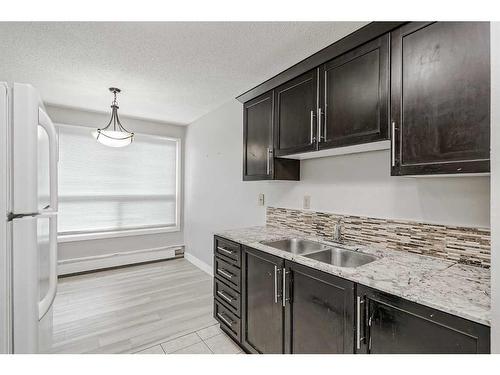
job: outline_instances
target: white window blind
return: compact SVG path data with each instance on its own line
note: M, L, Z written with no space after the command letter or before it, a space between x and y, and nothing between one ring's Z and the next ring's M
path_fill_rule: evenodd
M86 127L58 125L60 154L59 161L59 212L58 229L60 235L103 232L147 228L177 227L178 164L178 154L179 140L141 134L136 134L132 144L123 148L107 147L97 142L91 134L91 129Z

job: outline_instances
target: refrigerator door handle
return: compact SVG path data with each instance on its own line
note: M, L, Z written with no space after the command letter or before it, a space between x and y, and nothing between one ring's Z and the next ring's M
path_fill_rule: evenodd
M48 135L49 145L49 163L50 185L50 207L49 211L57 212L58 208L58 180L57 182L58 174L57 168L58 160L58 144L57 133L55 127L50 118L45 112L42 108L39 108L39 117L38 121L40 126L42 126Z
M56 296L57 288L57 279L58 281L57 269L57 215L50 216L49 251L49 284L47 293L40 302L39 300L38 317L40 321L49 310Z

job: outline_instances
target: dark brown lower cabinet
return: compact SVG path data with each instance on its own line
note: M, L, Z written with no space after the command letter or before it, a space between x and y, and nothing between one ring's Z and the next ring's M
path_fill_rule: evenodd
M357 353L378 354L465 354L490 353L490 331L489 327L424 306L410 301L363 286L357 285L357 297L360 314L357 326L359 330L359 336L356 337Z
M249 353L278 354L284 352L283 341L284 333L283 316L283 309L281 297L281 279L280 274L285 262L280 258L251 248L243 247L242 278L242 331L241 344Z
M283 353L298 354L332 354L341 353L376 354L469 354L490 352L490 327L415 303L279 257L215 236L215 251L214 306L214 316L221 323L221 328L248 353L276 354ZM232 258L221 256L228 253Z
M237 342L241 342L241 245L237 243L221 237L214 236L214 292L214 317L220 324L221 329L225 332Z
M354 283L349 281L293 262L285 261L285 352L293 354L317 354L354 353Z
M242 296L243 300L242 341L244 348L250 352L267 354L276 353L307 353L312 354L331 353L354 353L354 283L268 254L251 248L243 248L243 281Z

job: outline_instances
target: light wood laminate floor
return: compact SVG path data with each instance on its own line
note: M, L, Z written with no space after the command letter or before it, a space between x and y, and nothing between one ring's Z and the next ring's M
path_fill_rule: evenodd
M221 331L212 315L213 304L212 285L212 278L186 260L183 258L59 279L58 291L54 306L53 353L203 353L237 353L241 350Z

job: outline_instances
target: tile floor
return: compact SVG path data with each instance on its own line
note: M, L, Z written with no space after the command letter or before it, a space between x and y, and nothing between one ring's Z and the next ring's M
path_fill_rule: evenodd
M188 334L165 342L137 352L136 354L243 354L242 350L220 329L218 324Z

